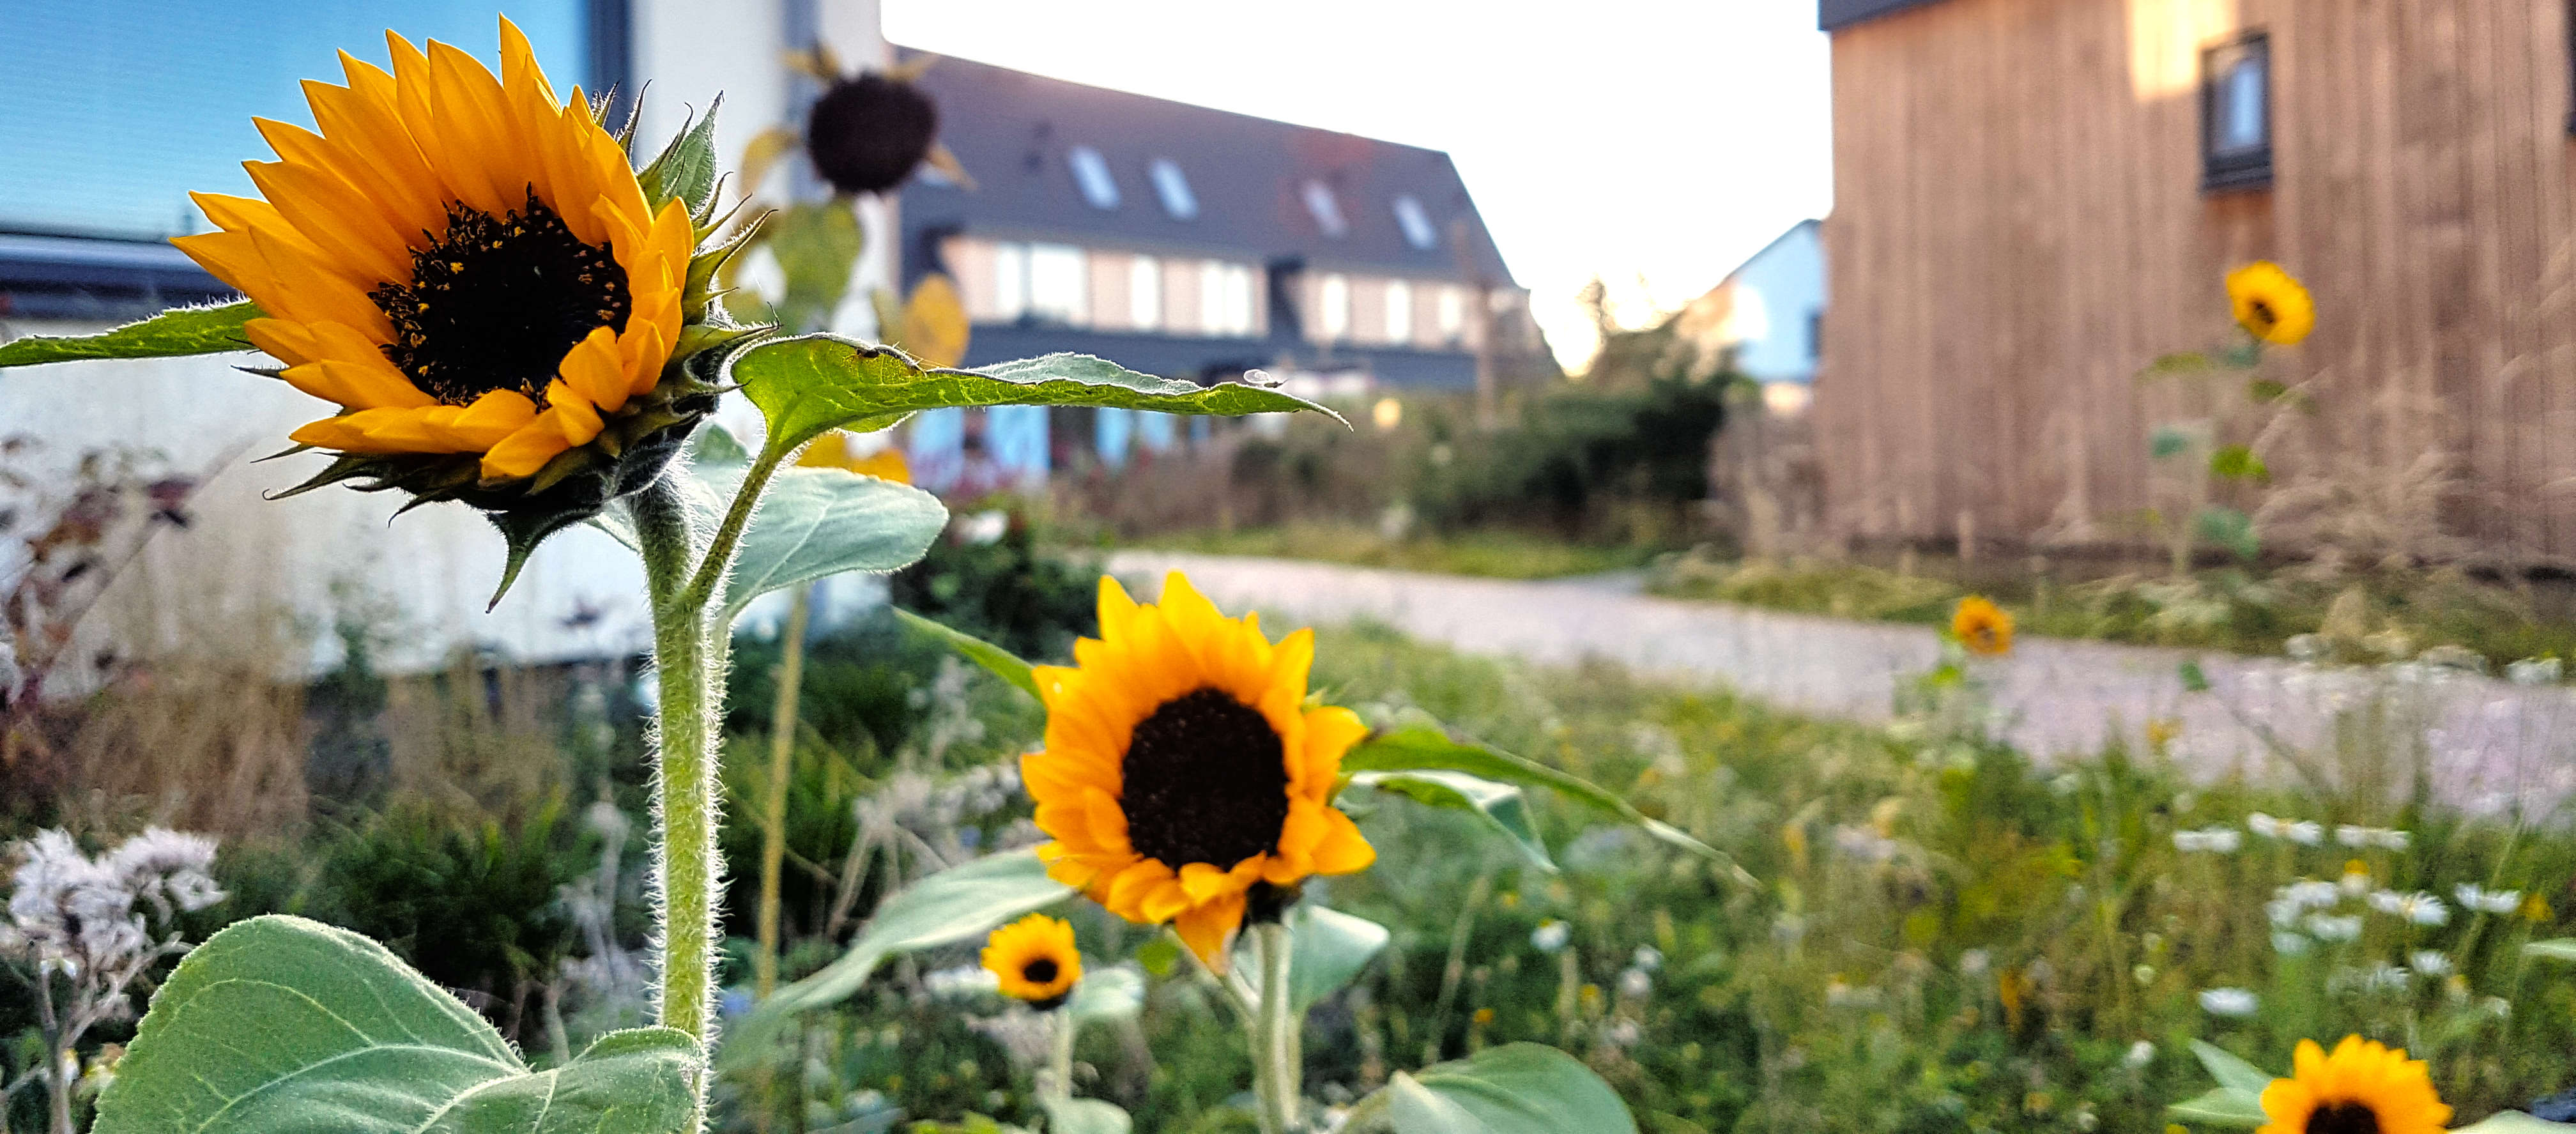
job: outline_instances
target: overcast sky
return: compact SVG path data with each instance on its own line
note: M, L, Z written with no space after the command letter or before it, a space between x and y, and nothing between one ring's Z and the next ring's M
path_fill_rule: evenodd
M1793 223L1830 209L1830 116L1826 45L1808 0L1589 0L1585 4L1472 4L1454 0L1300 0L1296 3L1214 3L1198 0L883 0L884 32L894 43L1076 81L1449 151L1559 355L1572 367L1589 358L1593 334L1573 295L1595 273L1607 280L1627 322L1687 302Z

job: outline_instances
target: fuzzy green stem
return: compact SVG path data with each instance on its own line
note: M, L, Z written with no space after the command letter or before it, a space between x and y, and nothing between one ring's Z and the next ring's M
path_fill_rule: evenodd
M769 773L763 805L763 837L757 929L757 950L754 956L756 997L765 1001L775 990L778 969L781 880L786 839L786 802L792 776L794 741L797 732L802 669L812 604L811 587L797 589L781 640L781 660L776 676L778 686L773 715Z
M1251 1030L1255 1070L1255 1091L1262 1134L1299 1134L1304 1128L1301 1119L1302 1086L1301 1014L1296 1011L1289 981L1293 949L1288 927L1274 920L1253 927L1261 977L1260 997Z
M632 498L630 505L651 596L659 693L653 796L660 836L654 870L661 921L659 1022L705 1041L712 1038L715 904L721 864L717 843L715 727L721 697L715 685L723 647L709 621L704 599L690 600L695 547L686 507L674 482L667 477Z
M744 479L709 545L704 560L687 579L685 590L677 593L677 605L693 610L703 610L713 599L732 563L734 552L767 483L790 452L773 449L766 449L746 472ZM656 490L664 490L668 484L667 480L656 486Z
M1045 1013L1053 1028L1049 1061L1036 1086L1042 1102L1062 1104L1072 1098L1072 1069L1078 1022L1070 1012L1059 1008Z

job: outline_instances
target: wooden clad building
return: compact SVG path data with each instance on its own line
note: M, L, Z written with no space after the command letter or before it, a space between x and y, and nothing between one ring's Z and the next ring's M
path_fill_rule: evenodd
M2312 338L2265 361L2286 382L2312 381L2317 412L2272 440L2273 488L2240 501L2297 492L2311 528L2400 523L2410 508L2461 550L2497 558L2576 560L2576 234L2569 0L1821 0L1821 24L1832 34L1836 208L1826 228L1830 305L1814 411L1833 524L1861 539L1947 540L1960 532L2036 544L2129 542L2153 499L2149 430L2194 410L2138 373L2158 356L2228 341L2224 272L2251 259L2274 259L2308 282L2320 309Z

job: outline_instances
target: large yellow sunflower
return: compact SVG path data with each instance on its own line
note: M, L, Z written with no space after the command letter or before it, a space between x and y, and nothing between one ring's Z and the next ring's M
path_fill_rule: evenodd
M1033 912L1018 921L993 930L980 956L982 966L996 975L1001 993L1046 1009L1061 1005L1081 979L1082 967L1074 932L1069 922Z
M389 32L392 74L342 53L347 85L304 83L320 133L263 118L256 123L280 160L245 163L264 200L200 193L194 199L220 231L174 241L193 260L258 303L265 316L245 326L251 343L285 363L281 378L341 409L292 433L298 443L357 455L477 454L482 485L533 477L559 456L602 435L605 420L655 389L684 329L683 299L697 233L682 200L651 207L623 148L580 96L558 101L519 29L503 19L501 76L456 47L430 40L425 51Z
M2432 1085L2425 1062L2408 1060L2404 1049L2391 1049L2355 1035L2342 1040L2329 1056L2314 1040L2302 1040L2295 1051L2293 1077L2274 1080L2259 1099L2268 1121L2256 1134L2440 1134L2453 1114Z
M2304 286L2281 267L2270 261L2258 261L2231 272L2225 279L2235 318L2245 330L2259 340L2282 346L2297 345L2313 331L2315 318L2314 301Z
M1227 619L1176 571L1167 578L1160 605L1139 605L1108 576L1100 586L1101 637L1076 643L1074 667L1040 667L1034 673L1049 714L1043 749L1023 758L1023 780L1037 804L1036 823L1056 840L1039 849L1053 876L1134 923L1171 923L1195 954L1215 965L1254 902L1270 916L1308 876L1346 874L1367 868L1376 854L1347 817L1331 806L1343 755L1368 729L1346 708L1305 705L1313 647L1312 631L1301 630L1273 645L1261 632L1256 615Z
M1959 601L1956 607L1952 624L1952 633L1968 651L1984 656L2001 656L2011 652L2014 624L2011 614L1983 596L1971 595Z

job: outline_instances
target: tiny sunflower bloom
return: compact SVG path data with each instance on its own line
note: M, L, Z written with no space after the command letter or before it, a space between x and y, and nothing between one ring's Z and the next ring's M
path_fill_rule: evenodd
M903 484L912 484L909 463L902 450L890 446L862 455L856 454L850 446L850 434L836 430L818 439L799 455L796 464L800 466L833 468Z
M2302 1040L2295 1051L2293 1076L2273 1081L2259 1097L2268 1122L2256 1134L2439 1134L2454 1113L2433 1088L2425 1061L2409 1061L2403 1049L2390 1049L2377 1042L2349 1035L2329 1055L2313 1040Z
M433 40L423 49L390 32L391 73L342 53L346 85L303 84L320 132L262 118L256 124L280 160L244 163L262 196L193 195L217 231L173 241L191 259L259 304L245 336L281 363L274 376L340 409L291 433L299 445L338 452L340 461L305 487L351 479L499 511L588 473L587 492L553 492L547 499L575 522L609 498L646 485L713 402L713 388L672 363L684 355L747 333L709 320L704 279L725 248L700 254L691 202L647 192L619 138L604 128L579 90L559 101L518 28L502 20L500 74L454 46Z
M1160 604L1137 604L1113 578L1102 578L1099 602L1101 637L1076 643L1074 667L1040 667L1034 675L1049 713L1043 749L1022 758L1023 779L1036 805L1036 824L1056 840L1039 848L1052 876L1136 924L1171 924L1197 956L1215 965L1248 915L1274 918L1304 878L1365 870L1376 854L1347 816L1331 806L1343 755L1368 732L1357 716L1345 708L1306 705L1313 633L1302 629L1273 645L1260 630L1256 614L1229 620L1177 572L1168 577Z
M2227 276L2226 283L2236 321L2258 340L2282 346L2297 345L2313 331L2315 314L2312 297L2301 283L2273 262L2263 260L2237 269Z
M2012 616L1996 604L1981 596L1972 595L1960 600L1955 610L1951 628L1953 634L1964 647L1973 653L1986 656L2000 656L2010 653L2014 628Z
M1062 1006L1082 977L1082 967L1073 929L1067 921L1034 912L1015 922L993 930L981 955L982 965L997 977L1000 992L1044 1010Z

